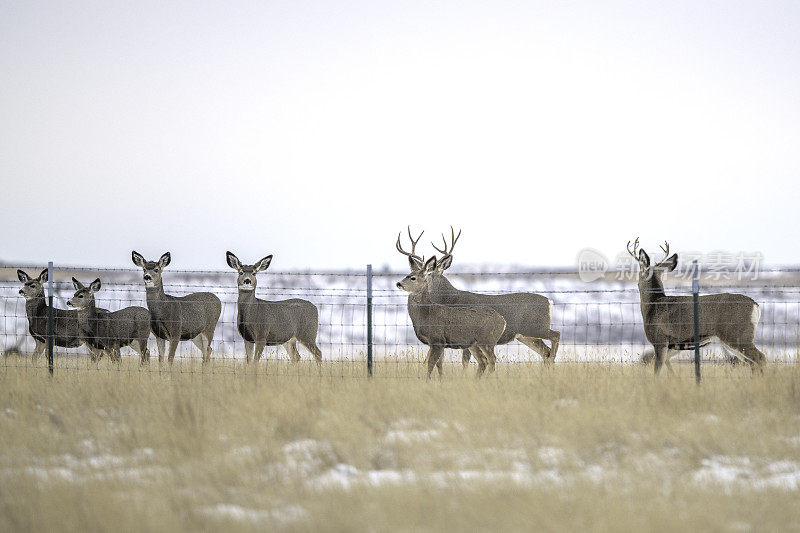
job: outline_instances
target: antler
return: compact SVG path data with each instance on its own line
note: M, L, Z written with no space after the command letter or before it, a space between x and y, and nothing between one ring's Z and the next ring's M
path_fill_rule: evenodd
M452 255L453 250L457 241L460 237L461 233L460 229L458 235L455 235L454 230L451 224L451 244L450 249L448 252L446 239L444 234L442 234L443 242L443 249L439 249L436 245L431 242L432 245L435 250L442 254L443 258L447 257Z
M634 259L638 260L637 254L637 250L639 245L639 238L637 237L634 242L633 245L633 249L631 249L631 241L628 241L626 247L628 252Z
M665 253L664 257L660 260L658 264L660 264L664 262L670 255L670 248L669 244L666 240L664 244L665 245L660 246L661 250Z
M424 232L424 230L420 233L416 240L413 238L409 224L408 229L408 235L411 242L412 249L410 253L403 250L400 240L401 238L401 231L398 235L396 243L396 249L402 254L412 259L416 259L421 263L425 262L423 258L415 254L415 249Z

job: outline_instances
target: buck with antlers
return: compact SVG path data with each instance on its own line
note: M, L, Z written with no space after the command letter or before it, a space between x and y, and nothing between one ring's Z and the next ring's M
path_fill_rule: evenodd
M493 295L482 294L459 290L452 285L443 273L452 265L454 248L461 234L461 230L456 236L451 225L451 239L449 250L446 239L442 234L444 245L441 249L432 243L433 246L442 256L437 263L435 271L429 275L429 292L431 301L436 304L487 307L493 309L503 317L506 322L506 327L497 344L505 344L514 340L518 340L538 353L546 363L552 362L556 357L560 336L559 332L551 329L552 302L542 295L531 293L516 293ZM397 250L409 257L409 261L413 269L412 256L421 262L419 256L414 255L414 248L410 254L402 250L398 235ZM469 359L468 351L463 353L463 360L465 364ZM552 344L549 348L541 339L547 339ZM412 237L412 245L416 243ZM416 242L421 238L421 233Z
M408 292L408 308L415 333L421 342L430 347L426 358L427 368L427 377L430 378L433 368L437 368L440 377L442 376L443 354L445 348L461 349L473 355L478 362L477 379L483 374L487 367L493 372L495 364L494 347L505 329L505 321L501 315L489 307L449 305L441 305L430 302L430 280L437 268L437 259L433 257L423 263L422 258L412 253L416 243L412 238L412 252L408 254L411 271L404 279L397 283L397 287ZM398 249L403 253L398 237Z
M678 259L677 254L670 255L668 243L661 247L665 257L654 264L644 249L639 249L638 237L631 248L631 241L627 245L628 252L639 264L638 286L640 295L640 304L646 337L653 346L655 354L654 361L656 375L664 364L672 371L669 359L682 350L693 350L695 345L693 296L671 296L665 294L662 278L663 272L671 272L676 268ZM699 339L702 346L714 340L719 341L749 363L761 367L766 361L764 354L756 348L753 342L756 327L760 318L760 308L754 300L741 294L724 293L699 296Z

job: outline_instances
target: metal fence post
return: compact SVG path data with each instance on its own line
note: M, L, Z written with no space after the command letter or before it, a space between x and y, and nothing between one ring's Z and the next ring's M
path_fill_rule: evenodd
M693 272L692 290L693 296L693 311L694 333L694 340L695 358L694 362L696 382L699 384L701 379L700 366L700 348L699 315L699 266L696 259L693 264L694 271Z
M47 269L48 275L48 301L47 324L47 346L48 368L50 374L53 375L54 371L54 356L53 352L54 344L53 293L53 262L49 260Z
M367 314L367 364L368 376L371 378L373 374L373 334L372 299L372 265L368 263L366 272L367 282L367 306L366 310Z

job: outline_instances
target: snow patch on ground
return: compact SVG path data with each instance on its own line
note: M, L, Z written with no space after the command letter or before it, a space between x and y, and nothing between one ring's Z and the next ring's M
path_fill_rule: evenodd
M106 453L81 457L70 454L64 454L43 458L34 458L31 465L16 471L22 471L42 482L66 481L73 483L80 483L88 479L121 479L134 482L143 482L168 472L167 468L160 466L149 464L156 454L149 447L133 450L130 456L118 456ZM85 449L97 449L96 445L87 440L80 445Z
M386 443L402 443L407 444L423 442L428 442L436 439L441 436L441 431L434 429L428 429L426 430L392 430L388 431L382 440Z
M696 483L721 485L729 489L736 487L749 488L759 490L774 488L792 491L800 489L800 463L786 460L772 462L755 460L748 457L736 456L714 456L701 461L701 468L694 472L691 479Z
M285 507L267 510L246 508L238 505L220 503L214 506L210 506L199 509L200 513L212 517L229 519L256 524L264 522L276 522L284 525L309 519L310 515L303 507L296 505L289 505Z

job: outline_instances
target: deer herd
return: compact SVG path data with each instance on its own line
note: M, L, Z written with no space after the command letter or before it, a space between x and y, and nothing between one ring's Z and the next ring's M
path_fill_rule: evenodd
M478 366L476 377L495 370L495 347L517 340L541 356L546 364L556 359L561 333L551 328L553 304L547 297L532 293L482 294L459 290L444 275L453 262L453 251L461 234L451 230L449 246L444 234L442 249L431 243L440 256L426 259L415 251L423 233L414 238L409 227L410 252L404 250L399 233L395 248L408 259L410 273L395 285L408 293L408 311L417 339L429 348L425 359L429 379L435 368L442 377L444 349L461 350L464 368L474 358ZM211 292L198 292L178 297L165 292L161 275L172 259L169 252L152 262L133 250L132 262L142 270L147 307L131 306L113 312L96 306L95 294L102 289L99 277L87 285L72 277L75 293L66 303L71 309L53 308L53 344L58 347L73 348L86 345L94 362L105 354L113 361L120 361L120 348L130 346L145 365L149 360L148 340L151 332L156 340L159 361L173 362L179 341L191 340L200 351L204 363L211 359L211 345L222 308L220 299ZM272 254L249 266L228 250L225 262L238 273L237 329L244 342L246 363L258 362L266 346L284 346L292 361L299 361L298 342L310 352L318 364L322 361L322 353L316 342L319 324L317 307L309 301L297 298L275 301L256 298L257 274L270 266ZM656 375L665 364L671 372L670 358L679 351L695 349L694 307L692 297L666 295L661 276L677 267L677 254L670 255L668 243L661 247L665 257L656 263L638 246L638 238L626 248L639 264L638 285L645 336L654 348L654 366ZM701 346L716 340L754 367L763 367L767 358L752 344L761 312L757 303L745 295L729 294L700 295L697 319ZM35 278L18 269L30 332L35 341L34 358L43 352L47 344L49 307L43 290L49 274L45 269Z

